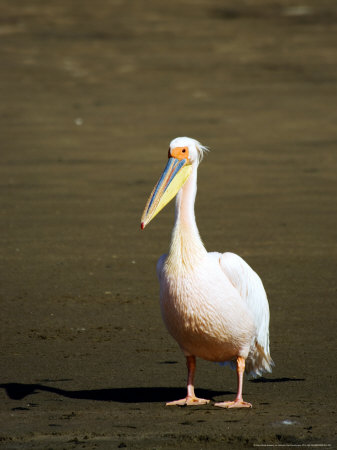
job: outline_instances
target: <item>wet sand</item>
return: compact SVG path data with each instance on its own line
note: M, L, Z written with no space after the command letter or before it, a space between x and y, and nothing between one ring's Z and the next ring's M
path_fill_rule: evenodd
M332 449L336 444L336 291L337 51L337 9L334 1L300 3L268 1L253 2L191 1L59 1L55 2L3 0L0 22L1 88L1 209L0 293L1 297L1 372L0 447L7 449L102 449L121 448L152 449L179 448L188 449L255 448L264 445L317 445ZM167 250L173 221L173 205L168 206L143 233L139 228L140 217L147 198L165 163L169 140L180 135L193 136L212 149L200 166L196 212L199 229L208 251L232 251L243 257L261 276L268 294L271 312L271 353L276 365L272 374L254 381L244 379L244 398L254 404L251 410L226 411L210 405L199 407L165 407L165 402L184 395L186 373L183 355L165 330L160 314L155 266L158 257ZM235 373L216 364L197 361L196 393L216 401L234 398L236 387Z

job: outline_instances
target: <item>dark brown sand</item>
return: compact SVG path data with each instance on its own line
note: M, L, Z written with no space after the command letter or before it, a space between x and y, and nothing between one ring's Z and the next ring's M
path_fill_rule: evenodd
M7 449L194 449L257 448L261 445L317 445L332 449L336 444L336 312L337 30L337 8L334 0L297 2L268 0L254 1L186 0L182 1L64 0L2 0L0 20L1 134L1 378L0 447ZM237 252L261 275L269 297L271 313L271 352L276 365L271 376L243 383L245 399L254 404L251 410L222 410L210 405L199 407L165 407L165 402L184 395L186 373L184 357L163 326L160 314L155 266L158 257L167 250L173 221L173 204L165 209L143 233L139 230L140 215L151 190L165 163L169 141L180 134L197 138L212 150L200 166L196 212L200 232L208 250ZM216 400L232 399L236 389L235 373L216 364L198 361L196 382L197 394Z

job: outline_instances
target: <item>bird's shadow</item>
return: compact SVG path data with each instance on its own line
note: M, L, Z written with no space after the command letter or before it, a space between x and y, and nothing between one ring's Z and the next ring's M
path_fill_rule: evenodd
M294 382L305 381L305 379L303 378L291 378L287 377L277 378L267 378L262 377L258 378L249 380L250 382L255 383L275 383L290 382Z
M0 384L0 388L4 389L8 397L13 400L23 400L27 395L37 394L42 391L52 393L63 397L81 400L89 400L113 402L128 403L142 403L147 402L151 403L158 402L165 402L185 397L186 393L186 388L170 387L135 387L111 388L87 390L67 390L54 387L49 385L39 384L9 383ZM237 393L230 391L218 391L200 388L196 390L197 395L203 398L214 399L214 397L228 395L234 395ZM258 379L250 380L253 383L270 383L293 382L303 381L306 379L300 378L266 378L262 377ZM72 381L70 380L60 380L63 381Z
M112 388L88 390L67 390L58 388L51 386L39 384L7 383L5 384L0 384L0 387L6 391L8 397L13 400L19 400L24 399L27 395L37 394L42 391L53 393L63 397L81 400L90 400L125 403L164 402L181 398L186 397L186 389L174 387L139 387L117 388ZM197 389L197 395L204 398L212 399L216 396L234 394L234 392L226 391L218 391L203 389Z

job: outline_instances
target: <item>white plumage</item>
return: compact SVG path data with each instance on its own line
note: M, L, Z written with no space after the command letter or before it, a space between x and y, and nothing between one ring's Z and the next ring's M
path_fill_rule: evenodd
M254 324L256 329L256 339L250 350L248 358L246 361L246 372L253 376L260 376L264 372L271 372L271 367L273 363L269 354L269 306L265 290L260 278L246 262L242 258L235 254L228 252L220 256L220 266L238 292L241 298L246 302L247 306L253 317Z
M267 297L262 283L259 277L241 257L231 253L208 253L201 241L195 220L194 205L197 187L197 170L205 148L196 140L189 138L176 138L170 145L168 165L152 193L144 211L142 219L142 229L166 203L165 194L169 187L177 190L175 221L169 253L160 258L157 265L157 272L160 284L160 303L163 320L169 332L178 343L187 358L188 374L188 390L186 398L168 404L200 404L208 401L195 397L194 386L195 356L207 360L237 364L238 382L238 394L235 401L215 404L222 407L251 407L242 398L242 381L244 369L256 377L266 371L270 371L273 363L269 353L269 309ZM178 172L186 170L186 174L181 175L181 180L174 185L174 179ZM157 206L163 196L162 204Z

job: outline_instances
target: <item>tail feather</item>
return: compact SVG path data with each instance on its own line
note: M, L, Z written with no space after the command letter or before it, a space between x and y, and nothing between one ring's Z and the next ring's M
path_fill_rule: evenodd
M263 373L268 372L268 373L272 372L272 367L275 365L269 353L266 353L263 347L256 341L255 347L253 347L246 360L246 364L245 369L246 373L255 378L262 375Z

